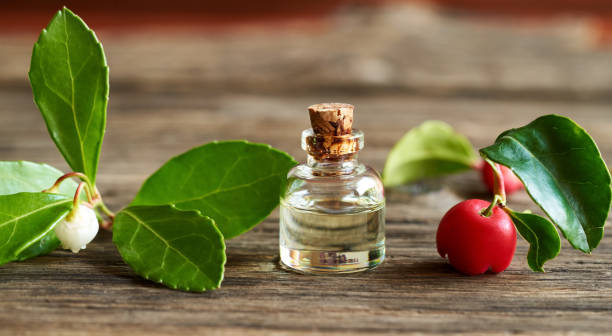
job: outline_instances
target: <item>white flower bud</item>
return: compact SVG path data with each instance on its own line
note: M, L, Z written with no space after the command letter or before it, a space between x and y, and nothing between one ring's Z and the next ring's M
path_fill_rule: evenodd
M93 240L98 232L99 226L94 210L84 205L76 206L55 228L55 232L58 238L62 242L62 247L76 253L81 249L85 249L87 244Z

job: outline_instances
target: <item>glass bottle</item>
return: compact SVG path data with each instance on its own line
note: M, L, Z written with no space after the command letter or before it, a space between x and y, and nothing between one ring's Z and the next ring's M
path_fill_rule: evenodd
M364 147L364 134L360 131L352 128L353 106L348 104L326 103L309 106L312 128L302 131L302 147L307 153L307 162L293 168L288 174L287 186L281 197L279 239L281 262L284 266L296 271L306 273L346 273L363 271L374 268L385 259L385 201L382 181L376 171L358 162L356 153Z

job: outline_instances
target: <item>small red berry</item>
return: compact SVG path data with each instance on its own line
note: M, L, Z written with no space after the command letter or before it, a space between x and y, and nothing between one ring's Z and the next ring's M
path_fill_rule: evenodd
M459 203L450 209L444 216L439 225L436 238L438 252L443 257L448 256L449 262L456 270L469 275L475 275L484 273L489 269L496 273L504 271L511 263L516 248L516 230L509 216L499 206L495 206L491 216L487 217L481 214L491 203L476 199L471 199Z
M523 188L523 185L521 181L510 169L503 165L499 165L504 179L504 185L506 194L510 194ZM494 173L492 168L489 164L485 163L480 166L480 170L483 181L486 185L489 191L492 193L494 192Z

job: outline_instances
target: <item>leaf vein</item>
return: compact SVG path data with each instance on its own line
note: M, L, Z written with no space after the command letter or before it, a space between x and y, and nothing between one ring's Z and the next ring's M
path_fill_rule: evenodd
M580 227L580 231L587 244L590 251L590 248L584 227L585 224L578 215L576 210L574 207L574 202L569 201L573 198L566 196L566 191L559 186L558 181L554 178L550 178L555 184L560 191L564 198L564 199L568 205L568 208L571 209L573 216L579 221ZM541 162L539 158L534 155L519 141L511 136L506 135L501 138L507 138L518 144L522 148L537 162L542 166L543 170L545 170L550 177L555 177L546 166ZM547 210L543 209L545 212Z
M81 73L89 62L94 54L94 53L92 50L87 57L83 62L81 66L75 73L74 77L75 79L79 77Z
M66 60L68 68L68 73L70 77L71 89L71 95L72 93L71 102L71 108L73 116L73 119L78 139L79 139L79 144L81 155L81 159L83 166L82 168L84 173L88 174L89 173L86 168L85 155L83 144L83 139L81 136L76 113L75 100L75 81L72 70L72 66L70 60L70 53L69 49L68 44L70 37L67 30L68 22L65 14L64 17L64 30L66 38L65 48L66 50Z
M21 219L36 213L38 212L60 204L70 202L70 200L63 200L58 202L49 204L43 207L41 207L29 212L17 217L15 217L8 221L3 223L0 223L0 228L5 226L13 222L15 222Z
M129 242L129 245L132 246L135 238L140 229L140 226L137 226L133 233L131 238Z
M34 190L39 191L40 191L40 188L29 180L25 179L21 179L14 175L5 175L3 179L3 182L5 182L7 178L8 179L14 180L29 186L30 187Z
M166 246L164 250L163 257L162 255L162 260L161 264L160 269L164 270L169 248Z
M131 217L142 226L149 231L154 235L168 247L180 256L188 263L192 265L201 273L207 278L212 281L201 268L187 257L179 250L172 246L171 246L169 242L161 236L159 234L133 213L127 210L123 210L124 213Z
M48 88L50 92L57 96L63 102L68 106L70 107L71 105L70 101L65 97L54 89L46 80L46 78L43 74L43 84Z
M88 134L89 130L89 127L93 118L93 112L96 106L95 100L92 104L92 107L88 116L88 119L85 128L85 132L83 138L83 139L87 139ZM99 89L99 80L96 80L96 88L94 91L97 93Z
M230 173L237 165L243 158L242 157L238 157L231 166L227 168L225 172L223 177L220 179L216 189L218 190L218 189L222 187L223 184L226 179L230 174Z
M521 223L523 227L527 229L532 234L534 242L531 246L535 245L535 253L536 265L539 267L537 268L541 267L540 261L539 260L540 252L540 248L539 239L537 235L533 229L529 226L521 219L517 217L516 217Z
M278 174L269 175L264 177L253 180L250 182L223 189L217 188L210 192L192 198L174 201L177 203L181 203L199 200L202 200L209 197L220 193L224 193L229 191L233 191L244 188L247 188L255 184L260 182L271 178L275 178L279 176Z
M12 231L8 238L6 240L1 246L0 244L0 248L4 247L5 245L9 244L14 235L15 234L18 221L18 219L12 227Z

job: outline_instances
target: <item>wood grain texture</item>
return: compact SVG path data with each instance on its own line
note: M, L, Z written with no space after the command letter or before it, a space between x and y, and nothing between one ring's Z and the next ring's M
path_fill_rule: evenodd
M145 178L171 157L197 145L217 139L241 139L269 143L303 161L304 155L299 145L301 130L309 125L307 106L322 101L343 101L356 105L354 126L365 132L366 145L359 158L381 171L389 149L406 130L430 118L447 121L479 147L492 143L496 135L507 128L520 126L543 114L556 113L570 116L590 132L608 163L612 158L611 67L597 66L609 63L612 51L584 50L576 52L557 41L572 38L573 30L556 29L528 35L510 26L481 31L458 50L459 42L444 46L434 43L458 21L431 14L430 35L400 20L392 23L401 27L391 34L388 21L365 21L380 29L380 43L388 47L402 42L414 58L431 63L430 69L401 59L401 54L370 44L363 57L402 68L401 83L385 79L380 83L356 80L353 68L344 79L322 70L335 68L346 55L328 52L322 60L301 52L278 56L283 43L318 43L322 49L336 45L343 35L355 38L347 29L321 35L306 33L293 42L293 37L260 36L255 39L238 34L225 39L204 36L195 41L190 34L139 41L136 37L109 36L103 39L111 68L112 85L107 130L97 182L110 207L117 211L131 200ZM343 276L306 276L287 272L278 266L278 212L252 231L228 242L226 273L221 289L199 294L174 291L137 277L121 260L107 232L77 255L62 251L28 261L0 266L0 335L56 335L111 334L299 335L434 334L463 333L490 335L514 333L587 334L609 334L612 323L612 237L608 234L591 256L580 253L564 242L560 256L546 264L547 274L531 273L526 262L527 244L520 239L513 263L503 274L468 277L456 273L436 254L435 233L438 221L447 209L464 198L487 197L476 173L471 172L420 186L430 191L416 194L407 187L387 191L387 261L373 272ZM46 162L66 171L67 167L49 139L24 78L33 37L0 36L0 159ZM512 208L538 210L524 192L510 197ZM381 16L394 17L390 9L371 13L346 13L343 22ZM504 63L506 71L487 73L487 65ZM479 44L491 50L467 61ZM282 87L294 74L302 74L301 79ZM439 76L418 77L430 70ZM142 60L138 55L145 51L151 58ZM592 76L575 69L591 69ZM358 50L357 56L348 58L361 63ZM460 63L453 56L464 55Z

